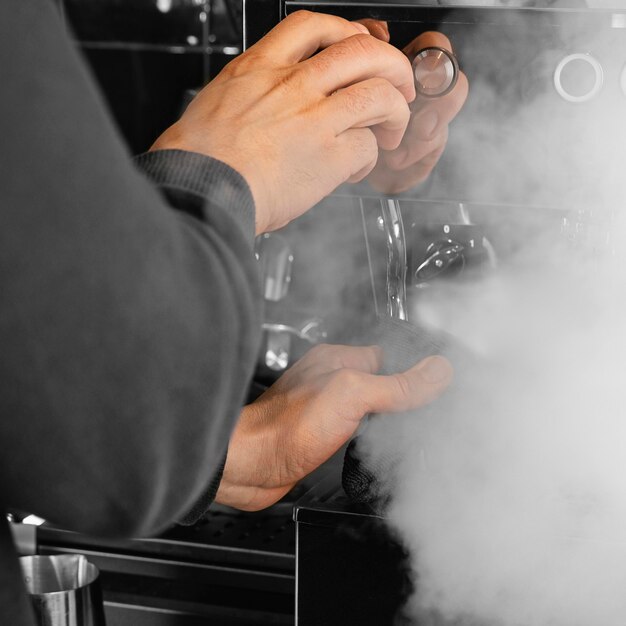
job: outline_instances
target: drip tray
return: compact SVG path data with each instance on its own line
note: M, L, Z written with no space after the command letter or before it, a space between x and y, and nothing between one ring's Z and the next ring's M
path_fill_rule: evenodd
M38 529L38 551L42 554L83 554L100 569L108 626L197 626L215 623L223 625L294 624L295 562L295 525L292 519L293 502L287 501L260 513L244 513L214 505L205 519L192 527L176 526L157 538L125 540L94 538L44 525Z

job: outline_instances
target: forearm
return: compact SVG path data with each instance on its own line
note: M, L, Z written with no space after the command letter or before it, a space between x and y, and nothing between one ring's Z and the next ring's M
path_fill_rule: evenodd
M90 532L129 534L155 532L185 514L205 489L221 460L251 372L258 340L258 294L252 250L253 203L246 184L233 173L230 193L216 195L214 186L199 182L198 171L216 183L214 162L196 162L196 176L186 181L174 175L160 179L161 193L132 164L93 87L47 1L25 3L11 0L0 6L0 57L13 60L0 69L4 95L0 102L0 132L4 142L0 176L3 206L0 215L0 284L2 291L0 318L0 417L0 499L15 507L30 510L70 528ZM194 217L172 210L166 198L198 216Z

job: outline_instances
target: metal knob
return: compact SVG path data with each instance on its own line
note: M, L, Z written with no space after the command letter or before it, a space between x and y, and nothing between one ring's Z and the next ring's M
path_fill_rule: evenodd
M444 273L450 271L452 268L461 269L465 266L464 250L464 246L449 239L437 242L430 245L427 250L428 256L419 266L415 272L415 280L416 284L421 284L427 282Z
M450 92L456 84L459 71L458 62L454 54L440 47L430 47L419 50L413 61L413 70L417 93L427 97L440 97Z
M560 97L569 102L578 103L589 101L599 93L604 81L603 69L600 63L591 55L587 53L574 53L563 58L556 67L554 74L554 86Z

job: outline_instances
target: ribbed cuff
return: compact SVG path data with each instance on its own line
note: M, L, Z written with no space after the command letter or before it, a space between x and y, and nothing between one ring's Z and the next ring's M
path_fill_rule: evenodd
M192 509L180 520L177 523L184 526L191 526L200 520L207 511L215 499L223 474L226 458L225 456L217 469L207 489L194 505Z
M209 203L223 207L237 220L248 237L253 238L255 233L255 206L251 191L246 181L236 170L219 160L198 153L179 150L155 150L135 157L135 162L158 186L185 191L207 198Z

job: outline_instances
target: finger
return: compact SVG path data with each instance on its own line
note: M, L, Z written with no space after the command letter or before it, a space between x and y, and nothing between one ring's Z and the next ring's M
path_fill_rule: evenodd
M412 368L403 373L386 376L379 376L371 374L362 374L366 377L362 386L363 399L367 411L378 413L407 411L429 403L438 397L451 382L453 374L452 365L442 356L433 356L425 359Z
M368 181L373 188L384 193L393 194L401 193L410 189L425 181L431 173L438 161L445 148L445 144L418 162L406 168L399 171L392 170L382 162L378 168L378 166L370 173ZM381 157L380 161L384 161Z
M285 18L264 37L247 51L259 54L269 61L278 64L291 65L308 58L320 49L325 48L342 40L355 35L364 33L364 25L352 22L339 17L310 11L296 11Z
M336 138L334 149L328 152L329 159L328 163L329 169L335 176L335 187L364 172L368 173L375 167L379 153L377 140L373 132L368 128L357 129L353 128L345 131Z
M415 89L413 76L410 64L406 56L394 47L368 35L355 35L332 45L313 57L303 62L300 67L311 74L311 78L319 87L322 92L328 95L340 89L358 82L377 77L384 78L400 91L408 103L415 98Z
M390 41L390 35L387 22L385 21L368 18L357 20L357 22L365 26L370 34L381 41L388 42Z
M358 128L371 127L381 148L391 150L398 147L405 133L410 117L410 112L407 104L401 93L387 80L380 78L372 78L347 87L336 92L329 97L321 104L320 111L323 118L331 120L335 133L338 135L350 128Z
M316 362L324 365L333 370L346 368L372 374L378 371L382 365L383 355L381 348L377 346L351 346L341 345L321 344L311 349L303 358L309 366Z
M400 171L405 170L415 164L422 161L437 151L442 152L447 142L448 134L448 127L446 126L440 134L431 139L426 141L413 139L410 135L408 131L398 149L391 151L384 152L382 156L385 163L391 170Z
M351 175L345 182L352 184L358 183L368 177L375 168L377 162L372 162L357 172Z
M455 86L449 93L437 98L430 98L418 97L412 107L414 111L407 134L409 139L414 138L418 140L429 140L441 133L443 128L447 126L458 114L467 99L469 88L467 77L461 71Z
M452 44L448 38L442 33L434 31L428 31L421 34L413 40L403 49L403 53L407 55L411 62L418 52L424 48L433 47L439 47L451 52L453 52Z

